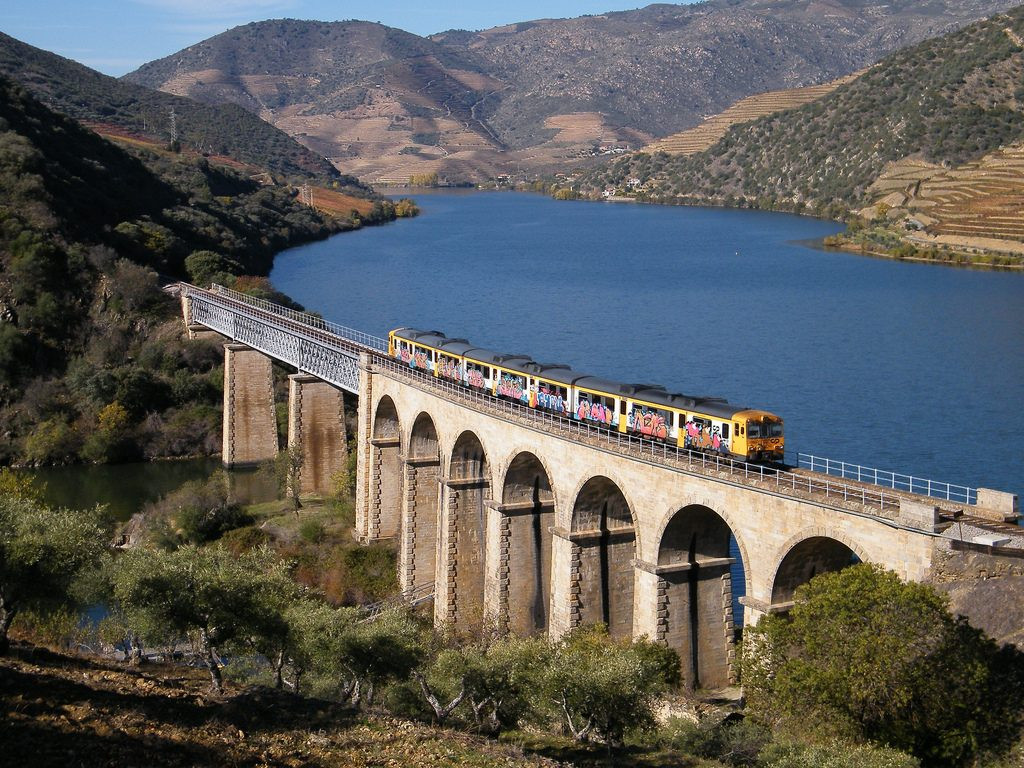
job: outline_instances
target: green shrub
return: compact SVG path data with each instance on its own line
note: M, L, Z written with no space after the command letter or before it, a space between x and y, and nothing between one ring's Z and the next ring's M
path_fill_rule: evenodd
M758 758L765 746L771 742L771 733L767 728L748 718L733 720L705 720L699 723L684 718L672 717L659 731L657 740L659 744L689 755L716 760L729 766L754 766L758 764Z
M759 768L919 768L920 764L915 758L897 750L867 745L856 745L838 742L833 742L826 744L803 744L795 742L769 744L764 750L758 763Z

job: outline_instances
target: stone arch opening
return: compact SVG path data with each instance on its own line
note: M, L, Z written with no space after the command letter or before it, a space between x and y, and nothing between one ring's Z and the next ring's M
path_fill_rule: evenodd
M399 417L394 401L387 395L378 402L374 417L371 442L372 453L371 504L370 510L369 535L370 540L399 536L402 506L402 488L401 433Z
M730 553L735 551L732 531L724 519L712 509L702 505L688 505L674 514L663 532L659 548L657 571L659 579L659 635L679 653L685 684L690 688L721 688L736 681L736 671L733 664L735 641L733 615L732 570L739 560Z
M435 610L438 619L461 629L480 630L484 620L484 596L486 549L486 520L485 505L489 488L489 466L481 441L474 433L468 431L461 434L453 447L448 466L448 476L444 484L441 518L439 572L444 578L435 582Z
M846 544L836 539L824 536L816 536L804 539L793 546L787 553L777 569L772 589L772 610L784 611L791 607L794 594L797 588L821 573L834 572L861 562L861 558Z
M428 414L422 413L417 416L410 434L409 446L405 460L405 507L403 516L402 565L402 586L406 589L426 588L435 581L438 542L440 485L440 459L438 435L433 421Z
M613 639L629 639L633 633L634 561L636 548L636 536L633 516L622 490L608 477L598 476L589 479L579 491L573 506L570 536L572 548L574 582L572 592L578 596L572 612L574 624L604 623Z
M515 456L506 473L501 497L499 530L501 538L499 550L498 575L500 618L505 630L524 635L546 631L550 625L551 528L554 523L555 504L549 476L540 460L533 453L523 452Z

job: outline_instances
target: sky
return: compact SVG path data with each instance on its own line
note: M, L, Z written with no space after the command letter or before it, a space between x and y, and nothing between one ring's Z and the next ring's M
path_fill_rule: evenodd
M329 21L356 19L375 21L423 36L451 29L484 29L514 22L542 18L564 18L641 7L655 0L519 0L513 3L490 0L375 0L359 2L341 0L1 0L0 5L0 31L32 45L72 59L110 75L120 76L147 62L161 58L238 25L277 17Z

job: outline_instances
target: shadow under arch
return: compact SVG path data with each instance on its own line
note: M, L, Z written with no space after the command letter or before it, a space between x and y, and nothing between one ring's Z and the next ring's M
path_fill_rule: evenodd
M440 501L440 459L438 434L433 420L428 413L422 412L417 416L410 433L405 465L406 509L403 530L403 565L405 570L402 581L403 588L410 589L425 587L436 580Z
M784 611L791 607L796 589L819 574L838 571L863 561L862 555L855 551L852 545L833 537L816 535L804 538L791 545L777 568L773 581L771 605L774 611Z
M736 672L733 666L735 639L733 616L732 567L736 561L729 551L733 532L723 516L703 505L691 504L676 511L664 529L659 543L657 571L659 578L659 617L664 641L679 653L685 683L688 688L722 688L736 681Z
M547 631L550 621L552 529L555 518L555 504L549 474L540 459L532 452L524 451L515 455L506 472L502 487L500 510L501 549L498 568L500 617L504 629L520 635L527 635Z
M580 489L574 502L570 530L574 561L578 559L578 569L574 568L574 592L578 592L578 605L573 608L573 624L604 623L613 639L630 639L633 633L634 568L633 561L636 556L636 527L632 512L622 491L615 482L604 476L598 475L588 479Z
M369 527L371 540L398 536L400 531L402 498L401 427L395 402L386 394L378 401L374 415L371 441L372 451L372 475L370 515Z
M447 477L443 486L438 564L445 583L446 601L434 601L437 618L453 627L477 632L483 627L486 548L486 499L490 486L490 469L482 443L475 433L464 430L456 440L449 458Z

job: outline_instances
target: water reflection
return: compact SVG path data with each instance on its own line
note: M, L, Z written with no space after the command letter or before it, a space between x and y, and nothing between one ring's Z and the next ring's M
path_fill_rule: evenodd
M222 469L221 460L215 456L195 459L112 465L80 465L60 467L47 467L23 471L44 487L44 499L49 505L80 509L99 504L106 504L118 520L126 520L146 504L157 500L191 481L204 480ZM234 470L226 473L232 498L243 504L256 503L271 500L276 497L276 483L268 474L257 470Z

